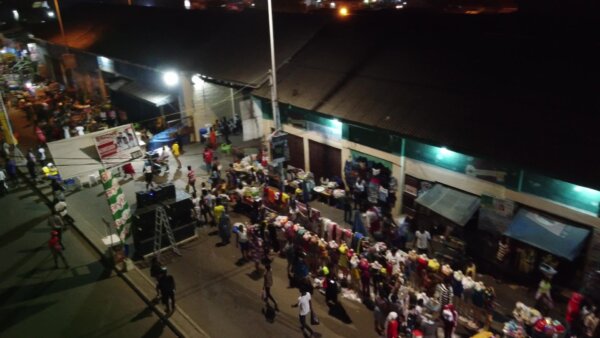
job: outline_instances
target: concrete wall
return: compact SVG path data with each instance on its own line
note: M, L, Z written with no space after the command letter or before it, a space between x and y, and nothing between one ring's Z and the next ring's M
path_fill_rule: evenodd
M287 124L283 124L283 131L303 138L304 144L304 169L310 171L309 140L315 141L341 150L342 169L345 161L351 156L350 150L354 150L377 157L392 163L392 176L399 180L399 184L402 184L404 175L401 165L402 160L401 157L346 140L342 139L335 139L321 133L302 129ZM396 193L397 200L396 204L392 209L392 215L398 215L401 209L401 188ZM269 133L274 124L272 120L263 120L265 133ZM344 175L343 170L341 175Z
M190 91L184 92L184 101L188 102L188 94L190 103L186 105L192 107L192 111L187 113L188 116L193 116L194 122L195 133L198 134L198 130L208 124L214 124L215 120L225 117L232 118L234 113L240 114L240 102L242 98L241 90L215 84L210 82L200 81L201 82L191 84Z

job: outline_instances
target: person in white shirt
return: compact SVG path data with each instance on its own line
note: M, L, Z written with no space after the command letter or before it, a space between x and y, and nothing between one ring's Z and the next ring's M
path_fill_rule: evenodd
M417 251L419 254L428 253L429 249L429 243L431 239L431 236L429 232L423 229L423 227L420 227L415 233L415 239Z
M65 230L67 224L71 224L75 221L73 219L68 213L67 206L67 202L59 200L55 200L54 209L57 214L61 216L65 223Z
M354 188L354 195L353 193L354 201L354 209L359 209L366 195L365 192L366 183L364 179L360 178L359 177L356 181Z
M153 175L154 177L153 171L152 164L150 161L146 161L144 165L143 171L144 173L146 185L146 190L148 190L155 185L153 181Z
M6 179L6 175L4 171L5 170L0 169L0 195L4 195L5 193L8 189L5 183Z
M238 229L237 230L236 234L237 236L236 247L239 247L241 251L242 256L242 260L249 261L250 261L249 252L249 244L248 233L246 227L241 223L237 223L233 226Z
M41 144L37 150L39 154L39 160L40 164L43 164L46 160L45 150L43 146Z
M196 192L193 192L192 195L192 205L193 203L192 212L192 216L198 221L200 221L201 214L200 205L201 198L197 196Z
M162 151L158 159L158 161L160 164L165 166L165 173L168 173L169 171L169 151L166 146L163 146Z
M291 307L299 307L299 319L301 327L302 332L305 337L307 336L305 330L310 333L308 337L312 336L314 333L311 327L306 324L306 316L310 314L311 310L311 296L309 292L305 290L301 290L301 295L298 299L298 302Z
M5 158L9 158L10 156L11 145L6 142L4 142L3 145L3 150Z

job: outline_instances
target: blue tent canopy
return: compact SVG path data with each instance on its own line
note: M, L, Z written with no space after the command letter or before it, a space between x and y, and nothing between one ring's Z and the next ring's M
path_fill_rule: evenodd
M163 146L170 146L176 139L172 135L177 132L178 128L176 127L171 127L161 132L154 135L149 142L147 146L147 151L151 151L162 147Z
M505 235L515 239L526 243L558 256L565 258L571 261L575 259L582 250L584 242L589 234L588 230L565 224L525 209L521 209L517 214L505 233Z

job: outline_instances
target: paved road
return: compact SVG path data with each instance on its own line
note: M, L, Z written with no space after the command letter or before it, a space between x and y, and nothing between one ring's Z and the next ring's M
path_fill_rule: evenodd
M121 278L115 275L100 262L97 253L71 229L64 236L65 253L71 269L54 269L54 264L46 243L49 237L49 229L46 223L49 208L24 185L0 199L0 212L2 216L0 224L0 276L0 336L8 338L32 337L59 338L78 337L176 337Z

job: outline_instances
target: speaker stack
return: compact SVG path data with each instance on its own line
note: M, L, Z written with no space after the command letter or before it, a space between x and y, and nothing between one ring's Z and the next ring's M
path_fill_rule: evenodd
M155 204L155 203L167 201L172 199L176 199L176 192L175 187L173 183L164 184L154 187L150 190L146 191L140 191L136 192L136 196L137 208L143 208Z
M156 218L156 208L162 205L165 209L169 218L170 225L172 229L177 242L181 241L194 236L196 224L191 215L193 204L188 194L182 193L177 194L173 184L165 184L146 192L136 192L137 208L132 221L133 232L134 248L135 248L134 257L139 258L150 253L154 250L154 233ZM162 240L162 247L166 247L170 245L166 232L163 229Z

